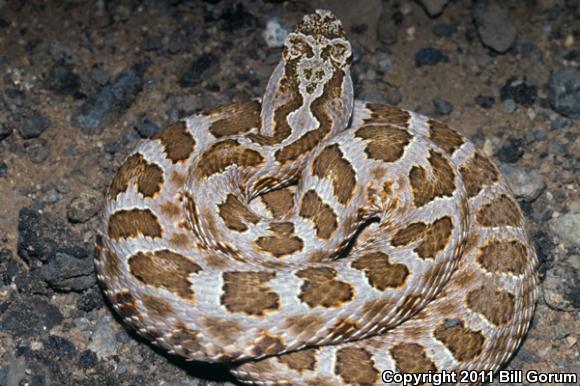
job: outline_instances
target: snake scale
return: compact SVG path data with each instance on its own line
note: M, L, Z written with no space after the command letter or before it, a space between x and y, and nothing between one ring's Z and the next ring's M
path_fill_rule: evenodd
M537 258L521 212L507 184L492 162L464 137L441 122L389 105L354 100L350 68L353 53L340 22L329 11L317 10L298 23L285 41L282 57L271 76L262 99L225 105L178 121L137 146L120 167L109 188L97 242L97 273L103 290L122 320L151 342L189 360L225 363L240 380L257 385L380 385L382 370L411 373L432 371L497 370L517 348L528 328L538 293Z

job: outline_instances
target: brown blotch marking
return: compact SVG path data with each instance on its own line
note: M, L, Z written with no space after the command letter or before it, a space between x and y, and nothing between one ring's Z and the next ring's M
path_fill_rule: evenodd
M109 236L112 240L117 240L121 239L134 238L142 236L156 238L162 237L162 229L158 219L152 211L148 209L132 209L130 210L120 210L112 214L109 218L107 231Z
M245 222L249 222L255 224L261 219L233 194L228 194L226 200L222 203L218 205L219 214L228 228L240 232L246 231L248 227Z
M273 355L277 354L281 351L286 347L283 338L270 335L266 332L262 332L260 337L257 341L252 348L252 353L255 357L259 357Z
M356 180L355 173L351 165L345 158L337 143L327 147L317 156L312 165L312 174L320 178L326 178L332 180L333 188L334 193L338 200L343 206L347 204L353 196L354 189L356 184Z
M499 175L498 171L490 160L479 152L475 152L474 154L467 163L460 167L460 171L468 197L475 197L484 187L489 186L498 181Z
M525 271L528 259L527 250L526 246L521 242L517 240L501 241L497 240L493 240L480 249L477 260L480 265L489 272L500 273L511 273L517 275L522 275Z
M224 256L220 253L213 253L206 255L204 258L204 262L207 267L217 269L223 270L228 267L229 263L230 265L230 260Z
M113 179L108 192L108 198L112 200L116 198L121 193L127 191L129 185L133 180L139 193L148 198L153 197L160 192L164 181L162 169L157 164L146 161L142 154L138 153L129 157L121 166Z
M430 155L428 160L431 166L432 172L432 178L429 177L425 169L420 166L412 166L409 177L413 193L413 202L416 207L421 207L438 197L451 197L455 189L455 173L449 161L441 154L430 149Z
M169 240L169 243L173 246L177 247L178 248L186 248L191 246L192 245L192 241L190 237L186 234L182 233L174 233Z
M485 227L517 226L521 226L521 215L518 206L511 198L503 194L502 195L494 199L489 203L483 206L476 216L478 223Z
M329 339L343 338L350 337L354 333L360 329L360 322L354 321L347 319L341 319L336 322L334 326L332 326L328 332Z
M283 188L277 190L271 191L262 195L261 197L262 201L268 210L272 213L273 217L278 218L290 212L294 205L294 194L287 188Z
M293 352L276 357L279 363L286 365L287 367L300 373L307 371L314 371L316 367L316 363L317 349L306 349L299 351Z
M204 317L203 320L207 333L216 339L224 345L228 345L233 344L244 331L244 330L238 321L234 320L228 320L220 318Z
M432 120L428 120L429 130L429 135L432 141L450 155L451 155L465 142L462 136L454 130L450 129L445 123L438 121Z
M181 346L181 354L186 357L188 357L203 350L203 347L200 342L200 339L198 338L199 332L189 328L184 324L180 322L176 322L174 327L170 336L165 338L168 344L175 347ZM180 350L176 348L176 352Z
M201 155L196 163L196 175L200 178L207 178L214 174L223 172L229 166L234 164L243 168L252 167L256 167L262 164L264 160L261 154L255 150L241 146L238 141L231 139L226 139L213 145Z
M515 302L514 295L506 291L502 291L495 288L490 285L483 285L478 288L473 290L468 293L465 300L468 308L477 313L481 314L494 325L499 326L509 323L513 318L515 310Z
M112 303L116 305L116 309L119 315L125 319L131 319L135 318L140 319L140 313L137 307L137 301L129 291L120 291L112 296Z
M304 194L301 205L300 212L300 216L311 220L314 224L318 238L328 240L336 230L338 226L337 221L337 217L331 207L322 201L322 200L314 190L309 190Z
M287 146L279 150L274 154L277 161L283 164L287 162L296 160L301 156L307 154L311 151L330 133L333 123L332 118L327 111L327 103L340 98L340 93L344 76L344 71L340 70L336 70L333 74L332 78L328 80L324 87L322 95L311 103L311 110L314 116L319 121L319 127L306 133L301 137Z
M158 288L163 288L185 299L193 301L194 297L194 293L191 284L188 280L189 275L200 272L202 270L200 266L182 255L168 250L160 250L153 252L140 252L128 258L128 263L131 273L140 281L145 284Z
M396 371L400 373L426 373L429 371L437 372L437 368L433 361L429 358L425 349L422 345L415 343L400 343L390 349L390 353L396 364Z
M270 231L275 234L272 236L258 237L255 242L259 248L279 258L296 252L302 250L304 245L303 240L294 234L294 224L289 222L270 223Z
M165 128L159 133L151 138L155 140L160 140L163 146L166 157L173 163L187 160L193 152L195 147L195 141L187 130L186 122L182 121L179 121Z
M306 386L337 386L326 378L322 376L315 376L317 377L307 379L306 382Z
M382 252L371 252L363 255L351 264L353 268L363 271L367 277L370 285L378 290L383 291L388 288L396 288L402 286L405 282L409 274L408 268L403 264L395 263L393 264L389 262L389 256Z
M173 202L171 201L167 201L162 204L161 203L160 209L161 213L165 216L173 219L177 218L180 215L181 211L181 207Z
M209 130L214 136L218 138L231 135L244 133L250 130L261 126L260 115L261 107L259 101L250 101L248 102L237 102L216 108L208 113L210 116L219 118L210 126Z
M317 268L308 268L297 272L295 276L304 279L299 296L300 300L312 307L321 307L326 308L337 307L352 300L354 295L354 289L350 284L336 279L337 273L334 269L323 267Z
M289 317L285 320L284 325L290 332L296 335L300 334L304 334L307 336L313 336L324 323L324 319L319 316L313 315L311 316L299 316Z
M434 337L445 345L449 350L457 361L463 362L471 360L479 356L483 349L485 339L481 332L468 329L465 325L464 321L455 319L454 320L446 319L439 324L433 333Z
M146 309L150 316L157 321L162 321L171 316L175 314L170 304L165 300L161 298L147 294L143 294L141 298L141 302Z
M345 384L361 386L368 386L375 385L379 379L379 375L380 373L375 366L370 353L361 348L351 347L343 347L336 352L335 374L341 378Z
M453 284L462 289L466 289L471 286L474 281L477 280L478 275L479 274L471 270L467 270L461 275L454 275L452 278Z
M376 160L380 160L386 162L394 162L398 160L403 156L405 147L408 145L413 136L405 130L392 126L387 125L385 126L365 126L357 130L355 134L358 138L369 141L366 146L365 151L368 158Z
M451 219L447 216L444 216L434 222L434 223L427 225L421 222L413 223L409 224L406 228L402 229L395 234L391 240L391 245L396 247L407 245L420 240L418 246L413 250L423 259L429 258L434 259L440 251L444 249L448 242L452 232L453 226Z
M268 312L276 311L279 307L279 295L266 285L275 277L275 273L271 272L247 272L233 271L233 272L223 272L223 293L221 297L221 304L229 311L243 313L253 316L263 316Z
M370 118L364 120L365 124L372 123L395 125L403 127L408 127L409 123L410 115L409 113L397 107L385 104L373 103L367 103L366 107L371 111Z

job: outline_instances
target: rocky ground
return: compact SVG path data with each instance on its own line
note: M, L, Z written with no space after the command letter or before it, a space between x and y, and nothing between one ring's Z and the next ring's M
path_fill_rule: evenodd
M261 95L281 51L280 44L291 25L316 7L331 8L345 24L355 51L353 70L357 98L387 102L434 116L459 129L498 162L514 189L528 219L541 261L542 293L528 338L507 368L549 372L580 371L580 67L580 2L576 0L476 1L264 1L48 1L0 0L0 385L219 385L232 381L221 368L187 363L163 353L124 329L105 302L96 282L92 260L97 215L110 179L124 157L140 138L151 136L164 126L188 114L234 100L244 100Z

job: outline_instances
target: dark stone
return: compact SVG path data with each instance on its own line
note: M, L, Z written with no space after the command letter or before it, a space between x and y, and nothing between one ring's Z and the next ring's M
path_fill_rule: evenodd
M73 114L71 119L71 123L80 128L83 133L90 135L101 133L103 131L105 123L115 115L122 113L130 107L141 90L142 90L143 82L142 76L137 69L130 68L123 71L114 79L112 83L106 85L88 98Z
M49 154L50 147L48 141L42 138L36 138L22 143L22 149L27 156L28 156L32 163L39 164L43 162L48 158Z
M54 335L50 335L44 342L44 347L52 359L57 360L61 360L70 359L74 357L77 351L75 346L72 342L65 338L58 336Z
M86 313L104 306L104 303L102 294L98 287L96 287L90 290L86 291L82 293L77 304L77 309L82 312Z
M80 291L91 287L96 284L96 277L93 260L88 255L80 259L63 252L57 252L55 256L45 265L41 268L41 276L43 280L50 284L50 286L58 290L65 291Z
M55 256L57 251L63 251L76 256L83 256L89 254L85 248L78 246L82 241L78 235L63 221L51 214L46 212L40 212L30 207L26 207L19 210L18 227L18 254L29 264L37 260L47 262Z
M495 98L493 96L489 96L479 95L475 98L475 102L481 107L486 109L491 108L494 104L495 102Z
M528 107L533 105L537 97L537 86L528 85L525 80L519 80L513 76L512 78L508 79L500 91L500 97L502 101L510 99L514 100L518 104Z
M443 10L449 1L450 0L419 0L420 3L428 14L429 16L434 17L438 16L439 15L443 12Z
M245 27L249 31L256 28L258 26L258 22L257 18L246 10L243 4L237 3L235 6L226 8L224 12L222 13L221 18L223 21L223 30L229 33L238 32Z
M385 45L388 46L394 45L398 39L398 31L397 24L392 21L391 15L387 12L383 12L380 16L378 20L377 31L380 42Z
M22 122L17 129L22 138L26 139L35 138L39 136L43 132L51 125L51 121L47 116L40 112L35 111L25 117Z
M98 363L98 358L95 352L89 349L85 349L79 356L79 366L84 369L91 369L95 367Z
M435 24L432 28L432 31L436 36L441 37L449 37L454 34L457 30L456 26L444 23L437 23L439 24Z
M148 118L147 116L143 115L139 119L135 128L139 134L143 138L149 138L153 136L159 132L161 128L158 124Z
M147 35L143 40L141 44L141 49L144 51L155 51L159 50L163 47L162 42L162 36L157 34L150 34L152 35Z
M41 295L47 297L53 292L41 278L39 269L35 267L35 268L24 271L20 273L15 277L14 282L19 292L23 294L32 295Z
M7 165L4 161L0 161L0 178L2 178L6 176L7 175L7 171L8 169Z
M501 162L508 163L515 163L522 156L524 152L522 148L522 143L521 139L516 139L509 136L505 144L499 148L495 155Z
M444 54L441 50L430 47L426 47L428 48L423 48L418 51L415 56L415 66L419 67L427 65L435 65L442 62L448 62L449 60L448 56Z
M211 53L204 53L193 61L188 70L180 77L179 82L180 86L185 87L190 87L199 84L203 80L211 77L219 72L220 62L217 56Z
M533 42L528 41L523 43L522 42L521 47L522 55L533 63L537 63L541 62L543 58L543 54Z
M182 52L187 52L191 50L192 43L191 34L196 30L192 25L192 28L181 28L174 31L169 38L167 46L168 51L172 54L176 54Z
M0 322L0 329L11 334L29 339L31 335L41 335L59 324L63 321L63 316L57 307L38 297L21 297L10 304L1 317Z
M552 109L566 116L573 118L580 118L580 69L574 68L563 68L553 72L550 77L549 84L549 101Z
M79 91L80 87L80 77L76 74L75 74L71 65L60 62L51 67L45 81L45 87L59 95L72 95Z
M477 28L477 32L482 44L498 53L505 53L512 47L515 42L517 35L517 31L512 23L508 10L497 3L490 0L481 0L476 2L473 11L473 15Z
M7 125L0 122L0 140L2 140L10 135L12 131L12 128Z
M13 258L12 253L9 249L0 249L0 286L5 285L9 285L12 281L21 271L17 263Z
M449 114L453 111L453 107L451 103L447 101L440 97L435 97L432 101L434 106L438 113L445 115Z

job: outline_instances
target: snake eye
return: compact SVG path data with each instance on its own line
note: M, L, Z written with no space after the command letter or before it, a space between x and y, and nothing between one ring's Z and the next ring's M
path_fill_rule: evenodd
M287 41L284 51L284 57L286 60L290 60L305 56L309 58L314 55L313 49L307 41L302 38L298 36L290 36Z

